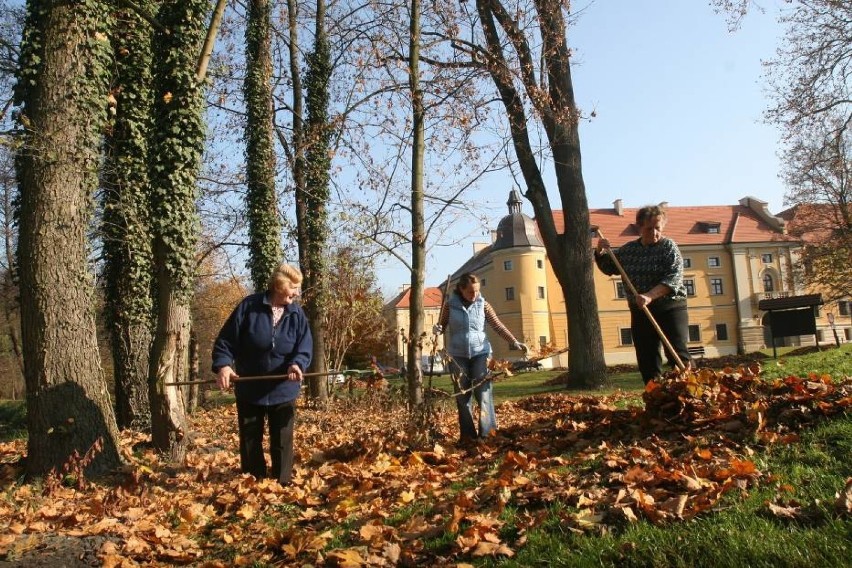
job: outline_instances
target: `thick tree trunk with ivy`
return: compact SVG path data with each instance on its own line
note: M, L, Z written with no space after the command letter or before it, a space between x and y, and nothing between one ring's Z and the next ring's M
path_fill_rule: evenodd
M281 225L278 214L275 184L275 155L273 145L273 120L271 40L271 27L270 20L271 6L269 0L249 0L247 17L246 44L246 58L247 70L244 88L247 114L246 128L247 200L249 240L250 269L254 286L257 291L263 290L267 284L269 276L282 259L281 242Z
M24 133L16 164L20 191L18 260L20 280L23 349L27 395L28 449L26 464L28 474L41 475L56 467L58 471L75 452L82 456L93 447L101 447L86 473L100 473L118 467L117 428L96 342L93 277L87 268L87 232L91 221L93 192L97 188L100 140L105 125L111 51L108 37L110 8L106 3L90 0L73 3L31 0L28 7L16 96L20 109L19 121Z
M295 191L295 196L297 243L300 265L304 278L302 286L305 311L311 325L314 338L314 353L311 371L325 370L325 344L322 324L318 329L315 321L317 316L314 310L315 304L311 296L311 280L314 270L311 264L314 249L311 245L312 233L309 221L312 215L310 192L308 188L308 139L306 121L304 117L304 96L302 77L302 68L300 56L302 52L298 31L298 1L288 0L289 54L289 64L292 83L292 151L289 156ZM323 401L327 396L325 385L319 378L311 378L308 382L308 394Z
M197 177L205 139L202 88L196 78L196 63L205 31L205 17L209 8L207 0L169 0L161 6L158 19L171 34L157 33L156 40L157 49L154 59L154 85L155 105L153 135L150 150L151 213L158 296L157 326L152 351L149 379L152 419L152 440L155 447L166 453L175 461L181 461L185 455L187 443L186 407L181 389L163 383L187 380L189 365L191 316L190 305L193 288L198 221L195 206Z
M307 241L300 244L300 252L304 251L304 256L300 260L304 274L305 309L311 325L314 349L312 371L321 372L326 370L326 357L324 323L325 319L323 313L327 291L326 278L326 252L328 237L327 212L330 178L330 128L328 116L329 94L331 71L330 47L325 29L325 5L323 0L318 0L316 6L315 42L313 52L308 56L305 86L307 106L307 116L304 141L305 145L305 186L297 189L297 198L305 204L301 211L297 210L297 222L302 229L299 235ZM328 397L325 381L322 377L312 377L308 383L311 397L323 400Z
M536 30L522 30L513 19L513 13L498 0L477 0L476 5L485 39L487 54L486 65L506 109L516 156L527 187L526 196L533 205L538 226L549 258L564 295L569 323L569 385L597 389L606 382L606 368L594 286L592 248L588 205L582 173L578 124L579 114L574 97L565 19L562 11L567 7L558 0L533 0L539 26ZM532 107L547 137L564 218L564 232L558 234L544 181L529 138L525 101ZM541 41L540 61L532 46ZM544 77L537 79L535 73L541 64ZM513 76L513 69L520 69L518 78ZM522 85L523 91L516 88L516 84Z
M107 153L103 176L103 220L102 227L106 300L105 314L111 336L114 367L116 418L120 428L148 428L150 424L150 407L148 391L149 358L153 333L153 306L152 291L153 277L148 188L148 147L153 99L151 70L152 28L133 11L124 9L118 13L113 39L116 52L114 90L115 119L106 145ZM142 0L137 4L147 12L152 12L153 2Z
M419 80L420 0L412 0L409 36L409 88L412 106L412 127L413 133L411 167L411 210L412 238L411 285L409 315L409 327L411 341L408 342L408 356L407 379L409 405L418 406L423 403L422 374L420 364L423 345L425 268L426 240L424 213L423 167L424 161L425 112Z

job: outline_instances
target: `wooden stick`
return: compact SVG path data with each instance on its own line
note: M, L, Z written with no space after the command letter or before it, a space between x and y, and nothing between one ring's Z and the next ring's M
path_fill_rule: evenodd
M282 374L280 375L266 375L239 377L233 378L232 381L237 382L264 380L288 380L288 375ZM218 379L206 379L208 380L185 381L164 383L164 386L184 386L202 384L216 383ZM324 372L303 373L303 377L332 376L339 374L353 374L353 371L328 371ZM356 371L360 373L363 371Z
M648 318L666 348L674 360L676 365L680 371L685 371L686 367L658 324L646 304L641 309ZM617 258L611 247L607 247L607 252L621 275L623 281L635 298L640 295L630 280L623 267ZM596 230L600 238L605 238L598 227Z

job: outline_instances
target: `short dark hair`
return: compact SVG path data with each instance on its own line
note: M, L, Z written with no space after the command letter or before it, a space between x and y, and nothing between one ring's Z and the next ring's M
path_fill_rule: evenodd
M636 224L641 227L646 220L657 217L661 217L665 220L667 216L666 211L661 205L646 205L639 209L636 214Z

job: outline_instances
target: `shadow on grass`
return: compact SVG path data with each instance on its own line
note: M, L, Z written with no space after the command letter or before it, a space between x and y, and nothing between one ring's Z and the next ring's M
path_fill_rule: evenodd
M26 436L26 406L24 401L0 400L0 441L6 442Z

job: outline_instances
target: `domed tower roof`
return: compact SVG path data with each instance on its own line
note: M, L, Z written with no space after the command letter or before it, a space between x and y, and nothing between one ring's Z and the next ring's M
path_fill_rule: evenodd
M517 189L511 189L507 203L509 214L501 219L496 230L496 238L492 246L492 250L524 246L544 246L538 235L535 221L521 212L521 198Z

